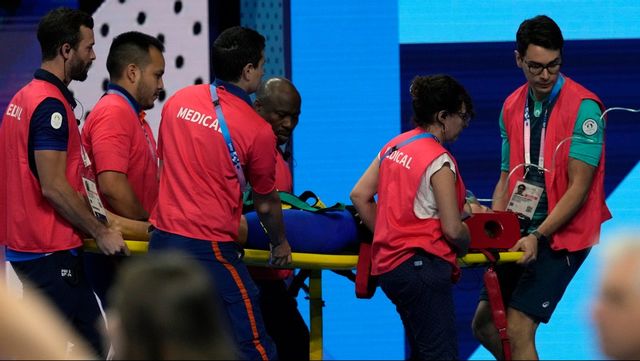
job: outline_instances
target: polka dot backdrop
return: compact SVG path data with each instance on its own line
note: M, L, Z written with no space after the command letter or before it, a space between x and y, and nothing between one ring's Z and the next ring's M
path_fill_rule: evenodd
M85 116L93 107L107 87L109 76L105 66L109 48L114 37L124 32L136 30L157 37L165 46L165 73L164 77L165 93L160 95L153 109L148 110L146 118L149 122L156 136L162 107L166 99L177 90L187 85L209 81L209 60L208 5L207 0L157 0L153 1L135 0L106 0L93 15L94 20L95 50L97 58L94 62L87 78L84 82L72 82L70 87L81 105L76 108L76 114Z
M267 60L265 67L265 79L272 76L285 76L285 70L284 32L283 19L283 0L241 0L241 6L240 10L241 18L241 25L252 28L262 34L266 39L265 55Z

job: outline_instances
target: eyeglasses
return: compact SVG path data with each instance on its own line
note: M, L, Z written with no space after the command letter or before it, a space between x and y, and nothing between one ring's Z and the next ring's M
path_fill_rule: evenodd
M562 64L561 59L557 59L545 65L536 62L532 62L522 59L523 63L526 64L528 71L533 75L539 75L546 69L549 74L554 74L558 73Z

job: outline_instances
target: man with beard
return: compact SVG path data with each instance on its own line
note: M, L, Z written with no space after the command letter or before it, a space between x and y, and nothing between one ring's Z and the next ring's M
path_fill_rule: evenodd
M82 142L92 163L92 169L97 178L98 188L106 207L117 215L132 219L146 221L158 195L158 163L156 153L156 143L151 129L145 118L145 110L152 108L162 88L165 63L163 56L164 46L157 38L133 30L119 35L112 42L107 59L107 67L110 77L107 92L99 100L88 117L82 131ZM122 257L110 257L98 254L85 254L89 280L105 307L107 290L113 282L117 265Z
M78 256L82 248L82 237L87 236L94 238L103 254L113 254L128 251L120 233L106 227L93 216L80 193L82 189L83 159L84 152L81 145L77 121L73 112L76 102L67 87L72 80L84 80L95 57L94 50L93 19L81 11L59 7L45 15L39 23L37 35L42 51L41 68L35 72L35 78L15 95L4 113L0 131L0 150L3 155L0 161L0 228L3 233L0 238L8 246L6 255L21 280L31 282L39 292L47 295L79 333L98 351L102 350L99 331L95 328L101 312L83 272L82 258ZM30 292L24 291L24 297L30 297Z

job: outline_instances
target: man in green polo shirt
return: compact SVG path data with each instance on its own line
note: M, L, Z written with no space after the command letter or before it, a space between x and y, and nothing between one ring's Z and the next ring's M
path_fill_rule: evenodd
M500 117L502 144L501 175L493 195L493 209L515 211L520 218L522 237L511 250L525 252L517 264L504 265L497 268L505 305L507 309L508 331L513 359L538 359L535 336L539 323L547 323L571 280L598 239L601 224L611 217L604 201L603 181L604 175L604 121L601 117L604 106L596 95L561 73L563 39L561 31L557 24L547 16L542 15L523 21L517 32L515 58L517 66L522 69L527 82L516 90L505 100ZM474 335L497 358L505 358L503 344L494 325L486 291L483 289L473 322Z

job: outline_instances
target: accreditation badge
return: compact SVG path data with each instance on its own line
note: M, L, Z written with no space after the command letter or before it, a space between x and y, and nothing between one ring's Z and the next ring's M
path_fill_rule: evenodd
M511 211L528 219L531 220L544 191L543 187L524 181L517 181L510 198L507 208L508 211Z
M92 209L93 213L98 220L106 224L108 220L107 217L106 211L102 203L98 193L97 187L95 182L85 177L82 177L84 187Z

